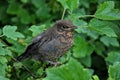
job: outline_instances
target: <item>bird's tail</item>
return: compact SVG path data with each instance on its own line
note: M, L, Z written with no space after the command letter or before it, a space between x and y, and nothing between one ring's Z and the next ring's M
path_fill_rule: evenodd
M18 62L19 61L23 61L21 60L28 58L29 56L25 51L24 53L17 57Z

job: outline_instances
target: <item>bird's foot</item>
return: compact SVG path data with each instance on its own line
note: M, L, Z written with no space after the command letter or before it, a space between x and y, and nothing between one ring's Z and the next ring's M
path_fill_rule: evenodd
M61 65L63 63L59 62L47 61L49 63L55 66Z

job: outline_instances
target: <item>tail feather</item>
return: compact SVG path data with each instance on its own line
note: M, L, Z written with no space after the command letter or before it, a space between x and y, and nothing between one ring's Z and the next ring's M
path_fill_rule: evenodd
M17 56L17 59L18 61L22 61L24 59L28 58L28 54L26 53L21 54L18 58Z

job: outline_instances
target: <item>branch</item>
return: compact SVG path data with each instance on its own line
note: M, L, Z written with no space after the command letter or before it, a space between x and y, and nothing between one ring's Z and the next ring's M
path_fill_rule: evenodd
M2 35L0 35L0 37L6 36L4 34Z
M83 16L79 16L79 18L90 17L95 17L95 15L81 15Z
M61 20L63 20L66 10L65 7L62 14L62 16Z
M30 73L33 78L38 78L30 71L31 70L27 68L29 67L27 67L23 64L21 65ZM19 61L13 57L12 58L13 60L17 62L21 62Z

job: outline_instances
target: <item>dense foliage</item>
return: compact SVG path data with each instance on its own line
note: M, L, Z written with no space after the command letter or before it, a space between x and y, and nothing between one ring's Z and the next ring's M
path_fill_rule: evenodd
M120 1L115 0L111 1L107 0L108 1L102 0L0 0L0 80L34 80L34 76L38 80L108 80L120 80ZM70 20L79 28L75 30L74 43L74 45L72 49L64 56L59 59L59 61L63 63L62 65L55 67L56 66L51 66L47 67L45 62L44 64L43 64L38 61L32 59L28 60L25 60L21 62L17 62L15 61L17 57L18 56L23 53L26 47L31 41L33 37L47 29L55 23L55 21L62 19L60 18Z

